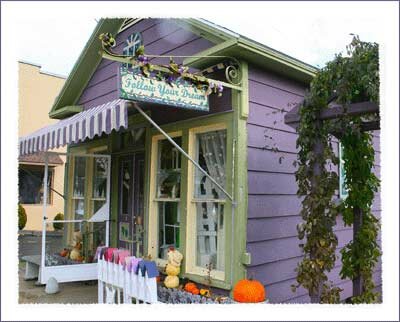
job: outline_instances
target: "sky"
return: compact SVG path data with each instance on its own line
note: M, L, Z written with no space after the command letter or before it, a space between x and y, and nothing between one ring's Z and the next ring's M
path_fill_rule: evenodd
M338 52L344 50L351 39L350 33L359 34L362 40L379 42L381 51L381 111L382 123L381 138L382 210L382 239L385 255L383 274L384 286L384 302L377 306L311 306L307 305L263 306L252 306L251 311L240 306L225 308L210 307L205 315L204 307L197 306L175 308L172 316L169 307L120 307L116 308L102 307L75 306L71 311L71 306L18 306L17 269L16 255L17 251L16 231L9 228L16 225L16 216L1 216L1 285L6 293L1 302L1 317L5 320L42 320L58 318L72 320L114 320L128 317L164 320L166 316L178 319L183 317L223 320L257 320L266 318L272 320L324 320L328 314L338 320L398 320L399 226L398 206L399 132L399 24L399 2L346 2L315 2L160 2L61 2L1 1L1 204L1 213L8 214L17 204L18 90L18 60L26 60L41 65L44 71L65 75L69 73L96 24L95 19L106 17L201 17L219 24L310 64L322 66Z
M134 15L139 16L194 17L202 17L314 66L321 67L338 52L343 51L351 39L350 33L358 34L362 40L384 43L391 16L395 17L393 10L381 2L344 2L338 3L302 2L298 3L278 2L256 2L248 5L238 2L222 2L219 7L206 1L206 7L198 6L188 11L186 6L182 6L180 10L174 11L163 1L160 6L154 6L152 2L147 2L145 6L135 6L130 10L117 10L118 6L110 7L99 1L94 7L76 2L72 7L65 3L58 5L54 3L46 4L40 9L39 5L31 7L27 4L18 7L18 22L18 30L22 33L15 38L17 49L17 59L31 62L41 65L43 70L62 75L68 75L88 39L96 25L98 19L105 16L123 16ZM121 3L126 8L127 2ZM83 6L85 10L78 10Z

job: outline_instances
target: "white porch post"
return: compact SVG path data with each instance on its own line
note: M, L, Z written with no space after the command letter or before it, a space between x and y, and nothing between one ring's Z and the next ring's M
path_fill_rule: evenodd
M107 197L106 202L108 206L108 218L106 222L106 246L109 246L109 237L110 227L111 213L110 215L111 209L110 197L111 177L111 157L109 156L107 156Z
M43 219L42 232L41 262L40 273L40 282L42 283L43 278L44 274L45 264L45 256L46 248L45 250L46 234L46 230L47 210L47 206L48 184L47 186L48 178L48 156L47 152L44 153L45 161L45 165L43 183L43 190L44 188L43 197L43 208L42 215Z

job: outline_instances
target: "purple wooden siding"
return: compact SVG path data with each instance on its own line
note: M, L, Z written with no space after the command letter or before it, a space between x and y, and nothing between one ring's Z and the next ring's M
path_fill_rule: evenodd
M192 55L208 48L215 44L182 28L169 19L146 19L125 30L116 37L117 45L114 51L121 54L127 38L132 32L141 32L145 49L147 54L162 55ZM83 106L88 109L114 99L118 98L117 85L117 74L120 63L102 59L87 85L80 98L78 104ZM153 62L169 63L169 59L154 59ZM175 59L179 63L184 59Z
M294 129L284 124L283 119L285 112L291 109L292 105L303 99L305 87L295 82L271 73L263 72L250 66L249 71L249 115L247 127L248 133L248 188L249 192L248 203L247 249L251 254L252 262L249 266L247 275L260 280L266 287L267 295L271 302L299 303L310 302L306 290L300 289L293 293L290 286L295 283L296 274L295 269L301 257L301 253L297 236L296 226L301 220L299 214L301 207L301 200L296 196L297 188L294 174L296 170L292 163L297 159L296 139L297 135ZM343 299L352 295L351 281L340 280L339 273L341 266L339 250L352 238L352 231L350 227L345 227L342 218L338 217L335 229L339 242L337 253L339 257L334 268L329 276L337 285L344 289L342 293ZM374 144L376 151L376 167L372 170L379 175L380 169L380 161L379 132L375 132L374 137ZM374 276L378 289L381 285L381 264L379 263ZM373 205L374 213L380 217L380 198L378 193ZM273 151L278 148L278 152Z

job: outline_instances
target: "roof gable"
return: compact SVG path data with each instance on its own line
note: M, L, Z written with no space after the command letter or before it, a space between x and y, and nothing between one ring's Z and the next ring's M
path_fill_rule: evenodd
M182 28L210 41L214 46L200 52L200 56L217 55L230 56L240 58L257 64L264 68L270 69L301 81L305 83L309 82L314 75L317 69L309 65L302 62L222 27L203 19L180 19L171 19ZM95 29L77 61L64 86L56 100L49 114L53 118L63 118L72 114L76 113L80 98L84 90L100 63L102 58L99 52L101 48L101 44L98 38L101 33L110 32L113 34L122 33L128 28L145 19L101 19ZM195 57L185 59L184 63L188 65L201 68L212 62L212 58L208 57L199 58Z
M61 109L68 106L72 106L76 105L77 101L86 85L90 79L101 59L99 52L101 49L101 44L97 37L102 33L109 32L113 33L117 32L124 19L101 19L97 25L75 64L58 96L55 101L49 114L50 118L64 118L75 112L67 113L56 113Z

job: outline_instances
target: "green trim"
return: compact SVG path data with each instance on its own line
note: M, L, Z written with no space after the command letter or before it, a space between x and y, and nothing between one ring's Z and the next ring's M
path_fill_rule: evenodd
M247 153L247 117L249 108L248 89L248 66L246 62L242 60L241 69L243 82L242 91L232 91L232 103L234 110L233 126L234 130L234 136L236 140L234 144L235 149L234 166L234 194L236 203L234 224L233 259L234 257L233 278L232 285L235 285L237 281L246 277L246 267L242 264L242 260L246 253L247 227L248 194Z
M145 232L144 233L143 252L149 254L148 245L149 218L150 191L150 179L151 157L151 145L152 139L150 126L148 125L146 129L145 157L145 176L144 185L145 183L144 192L145 196L144 197L144 227Z
M90 149L98 147L103 145L108 147L107 149L107 153L109 153L109 138L107 135L107 137L89 140L85 142L76 144L77 145L73 144L69 145L69 148L73 150L75 150L79 152L85 152Z
M116 33L123 21L123 19L118 19L115 18L111 19L101 19L94 30L90 38L86 44L74 66L49 113L49 117L53 118L53 115L57 115L56 111L65 106L75 105L101 60L101 56L99 52L101 49L101 43L98 38L101 33L109 32Z
M188 160L180 153L181 161L180 200L180 235L179 237L180 241L179 250L183 255L183 261L181 265L181 272L182 274L186 272L186 250L187 224L188 206L187 202L188 192ZM189 149L189 129L182 130L182 147L187 153Z
M181 277L187 278L195 282L200 284L207 285L207 281L206 281L204 276L202 276L194 274L186 273L184 273L180 275L183 276ZM232 289L232 285L231 284L224 281L213 279L211 281L211 285L209 286L221 289L230 290Z
M65 106L61 108L54 111L49 112L49 117L55 119L63 119L72 115L82 112L83 108L83 106L75 105L71 105L73 106Z
M186 152L189 148L189 129L215 124L225 124L227 131L227 147L233 146L234 136L233 131L234 115L233 111L216 115L212 115L198 119L185 120L162 126L162 129L167 132L171 132L182 131L182 146ZM231 244L232 236L232 220L225 220L225 280L212 279L211 286L229 290L232 288L231 277L231 266L232 250L234 253L234 258L233 263L240 263L240 254L235 254L234 248ZM180 197L181 215L181 220L180 224L181 230L181 240L184 241L181 245L180 250L184 255L186 252L186 235L187 230L186 223L186 217L188 213L187 200L188 165L189 161L182 155L181 199ZM232 193L232 168L233 150L228 148L227 151L227 162L226 167L227 179L226 186L228 192ZM207 282L205 276L192 274L186 272L186 258L185 255L181 267L181 276L187 277L196 282L205 284ZM227 218L231 216L232 210L232 205L228 200L224 206L224 212ZM150 129L151 134L149 137L149 145L151 145L151 138L160 134L156 128ZM147 151L150 160L151 146L146 146ZM146 196L150 197L148 188Z
M309 83L314 76L318 69L312 66L265 46L244 38L228 40L211 48L204 50L196 55L206 57L200 58L186 58L183 63L186 65L201 69L217 63L220 59L207 56L229 56L244 60L255 65L263 69L268 69L278 73L286 75L292 78L305 83Z
M232 117L233 111L228 112L215 115L208 115L203 117L199 119L195 118L176 122L163 125L159 126L165 131L168 132L183 131L191 128L203 126L216 123L226 123L229 128L232 121ZM157 129L151 127L151 136L160 134Z

